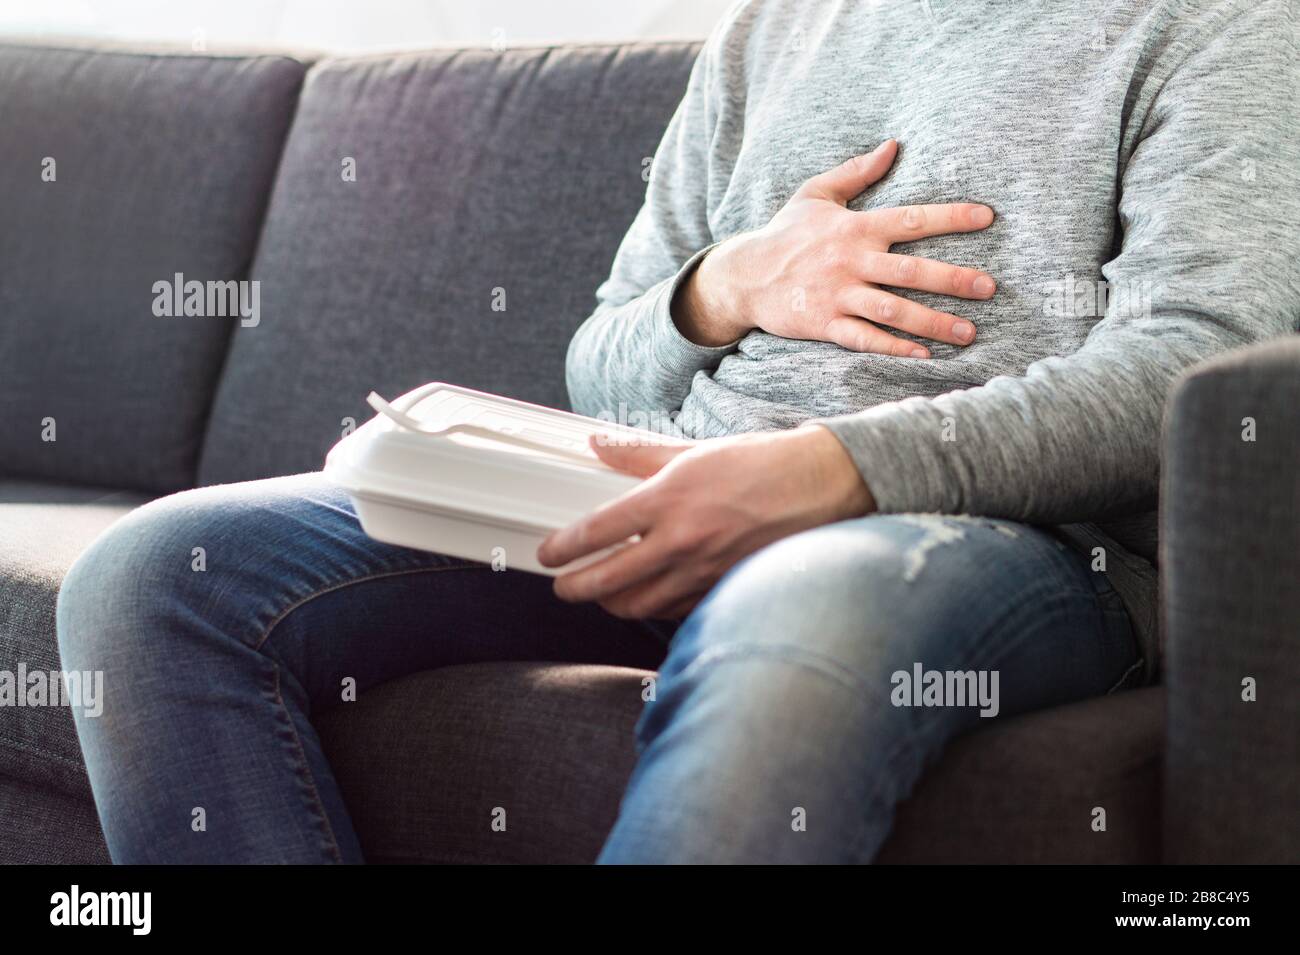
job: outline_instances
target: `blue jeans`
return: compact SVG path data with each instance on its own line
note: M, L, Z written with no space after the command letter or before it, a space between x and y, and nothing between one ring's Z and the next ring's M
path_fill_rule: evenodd
M797 534L762 550L733 568L683 623L618 620L594 605L567 605L554 598L547 578L379 543L363 535L346 497L315 474L184 492L146 505L113 526L73 565L59 597L58 630L65 669L104 671L103 715L76 714L78 731L109 851L116 862L360 862L362 851L310 718L314 711L339 703L347 677L359 690L411 672L461 663L503 660L586 661L660 669L654 695L637 728L640 758L601 858L604 862L869 861L889 833L895 808L951 737L1002 717L1114 691L1138 679L1137 647L1126 614L1103 575L1045 531L1004 521L928 516L873 516ZM953 681L940 705L900 705L928 671L976 671L986 692L978 703L973 678L962 706ZM199 806L206 813L206 833L190 828Z

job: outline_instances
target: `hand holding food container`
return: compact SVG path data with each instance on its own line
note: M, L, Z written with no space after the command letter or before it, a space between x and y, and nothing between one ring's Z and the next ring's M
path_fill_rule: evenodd
M365 533L380 541L553 576L590 563L610 552L601 551L561 568L542 567L535 555L543 538L638 485L642 479L615 471L600 461L588 446L592 435L638 443L664 443L659 434L435 381L388 402L372 392L368 401L378 414L329 450L324 475L349 493Z

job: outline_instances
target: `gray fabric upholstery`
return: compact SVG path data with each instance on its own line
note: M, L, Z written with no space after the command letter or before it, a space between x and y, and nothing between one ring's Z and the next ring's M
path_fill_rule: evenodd
M633 726L641 707L642 670L590 665L509 663L465 665L417 674L367 691L359 700L314 717L370 862L538 862L583 863L592 861L612 823L634 758ZM506 832L491 830L494 808L506 809ZM389 727L378 740L374 734L379 726Z
M55 608L58 589L65 574L77 556L103 529L146 499L142 495L86 487L0 481L0 670L16 673L21 662L30 671L60 669L55 632ZM21 838L10 816L10 807L22 803L8 788L18 782L70 797L74 804L88 804L90 792L70 711L64 707L6 707L0 710L0 820L5 821L0 838L0 858L13 862ZM70 824L51 817L58 824L49 836L54 854L80 851L62 844L74 834L60 835Z
M109 864L110 859L94 804L88 790L82 794L66 794L46 784L0 775L0 864L69 864L92 865Z
M357 702L339 706L315 718L369 859L378 862L591 862L614 819L635 756L633 734L645 671L613 667L523 663L470 665L417 674L368 691ZM904 809L882 862L1156 862L1159 854L1158 800L1163 690L1136 691L1003 721L957 741ZM1098 804L1107 809L1108 832L1093 833L1091 811ZM490 828L495 808L506 809L506 832Z
M894 833L878 860L883 863L1156 863L1160 861L1160 754L1164 736L1164 689L1156 688L1131 691L1009 719L955 741L899 812ZM1093 831L1094 808L1105 809L1106 831Z
M698 45L685 43L622 47L456 51L321 62L308 74L253 271L262 284L262 324L237 333L219 390L199 472L205 485L317 469L346 419L370 417L363 400L371 388L392 395L430 380L445 380L553 405L567 405L562 365L571 333L594 308L594 293L644 195L643 161L652 155L685 84ZM355 159L356 182L343 181L343 159ZM496 289L504 290L505 311L493 311Z
M302 65L282 57L159 56L80 49L50 49L0 43L0 317L0 473L162 491L192 485L202 430L234 318L160 318L153 315L154 283L180 274L203 281L240 278L251 258L262 214L303 72ZM45 418L54 418L57 441L41 440ZM45 157L54 159L54 182L42 181Z
M1193 370L1172 394L1166 424L1166 451L1162 497L1162 573L1167 612L1165 679L1169 697L1169 734L1166 755L1165 840L1167 861L1197 863L1296 863L1300 857L1300 553L1300 336L1228 354ZM1243 680L1256 681L1256 701L1243 701ZM1242 440L1247 417L1255 422L1254 441Z

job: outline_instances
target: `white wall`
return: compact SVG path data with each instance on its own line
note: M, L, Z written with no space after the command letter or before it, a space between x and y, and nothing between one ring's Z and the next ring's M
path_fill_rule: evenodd
M281 46L343 52L417 48L438 45L505 45L643 38L703 37L733 0L0 0L0 36L68 36L185 44L198 49L231 46Z

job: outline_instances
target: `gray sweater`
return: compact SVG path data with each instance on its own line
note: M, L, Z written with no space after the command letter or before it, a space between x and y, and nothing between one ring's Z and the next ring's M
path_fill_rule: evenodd
M575 411L697 438L823 421L846 446L883 512L966 513L1050 525L1088 553L1101 546L1106 572L1128 604L1152 674L1157 657L1154 554L1161 415L1167 388L1180 371L1212 354L1294 329L1300 309L1300 65L1297 60L1297 0L752 0L735 4L708 41L652 165L647 198L568 353L568 385ZM893 249L986 270L999 284L992 301L974 302L909 291L901 294L975 321L979 337L967 348L928 342L932 359L886 357L754 331L730 348L699 347L681 336L669 313L674 290L713 243L765 224L804 180L892 137L902 144L894 170L849 208L957 201L985 202L998 212L989 230L898 245Z

